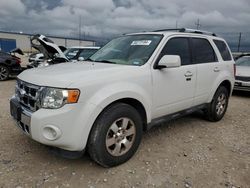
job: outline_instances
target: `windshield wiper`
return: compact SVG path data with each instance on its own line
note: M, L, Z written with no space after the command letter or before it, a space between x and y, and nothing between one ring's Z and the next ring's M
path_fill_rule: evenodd
M112 61L106 60L93 60L89 58L88 58L83 61L86 61L96 62L105 63L115 64L117 63Z
M100 62L103 63L101 62L105 63L116 64L118 63L112 61L106 60L99 60L95 62Z
M95 61L89 58L83 60L86 61Z

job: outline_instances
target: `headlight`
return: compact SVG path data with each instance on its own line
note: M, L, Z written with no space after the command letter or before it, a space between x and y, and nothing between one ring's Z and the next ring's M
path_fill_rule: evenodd
M72 103L76 103L78 100L80 93L80 91L79 90L71 89L67 90L67 89L47 88L46 87L43 91L43 93L41 99L41 107L43 108L56 109L61 107L65 104Z

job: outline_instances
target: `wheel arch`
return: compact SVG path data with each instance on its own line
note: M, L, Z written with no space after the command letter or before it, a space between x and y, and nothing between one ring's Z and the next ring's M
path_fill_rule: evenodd
M233 88L231 81L228 79L224 79L226 80L222 80L218 85L212 92L212 95L210 97L208 102L211 102L212 101L215 94L219 87L223 86L228 90L229 96L231 95L232 91L232 86Z
M88 135L85 141L82 142L85 143L84 146L85 148L88 145L91 132L93 128L93 126L102 113L106 110L111 106L117 103L122 103L130 105L136 109L141 116L142 117L143 125L143 130L146 131L147 129L147 122L148 118L146 109L142 102L134 98L130 97L125 97L127 98L120 98L115 100L111 102L103 108L99 108L98 107L99 111L95 117L95 119L93 119L87 135Z
M141 116L142 117L143 125L143 130L147 131L147 124L150 120L151 122L150 115L151 115L149 107L145 105L149 105L145 102L147 101L140 100L137 96L137 98L132 96L126 97L115 97L115 99L113 95L112 99L114 100L110 100L110 98L106 98L106 100L99 101L99 105L89 102L89 106L85 110L89 112L87 112L92 117L87 119L86 127L82 129L82 134L80 135L84 135L87 137L82 137L83 148L86 147L87 143L89 142L89 138L94 125L97 120L104 111L112 105L116 103L122 103L130 105L136 109ZM80 117L78 121L81 122L82 118Z
M231 82L228 80L224 80L223 83L222 81L218 87L219 89L220 86L224 86L228 91L229 95L230 94L232 89Z
M9 69L8 63L7 65L6 62L0 62L0 66L3 66Z
M146 129L148 118L145 107L144 106L140 101L134 98L127 97L129 98L124 98L118 99L112 102L106 106L98 116L97 119L99 116L99 115L109 107L114 104L119 103L124 103L129 105L135 108L140 115L142 119L143 123L143 130L147 130Z

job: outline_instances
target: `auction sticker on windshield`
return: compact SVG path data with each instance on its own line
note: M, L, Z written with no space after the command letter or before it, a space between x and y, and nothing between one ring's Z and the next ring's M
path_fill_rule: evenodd
M133 46L138 45L143 45L147 46L151 44L150 43L153 41L149 40L136 40L138 41L134 41L130 44Z

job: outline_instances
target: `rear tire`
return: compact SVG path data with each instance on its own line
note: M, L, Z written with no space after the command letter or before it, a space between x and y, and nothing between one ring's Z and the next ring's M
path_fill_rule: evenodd
M206 110L205 111L205 116L207 120L214 122L220 121L224 116L224 115L226 112L228 104L229 96L229 92L224 86L220 86L217 90L211 102L208 106Z
M116 103L107 108L104 112L103 111L94 124L89 137L88 144L88 152L93 160L99 164L104 167L110 167L118 165L123 163L129 160L134 154L137 150L141 141L143 129L142 124L142 120L137 110L131 106L127 104L121 103Z
M8 79L9 78L9 74L10 74L9 70L6 66L0 65L0 81L4 81Z

